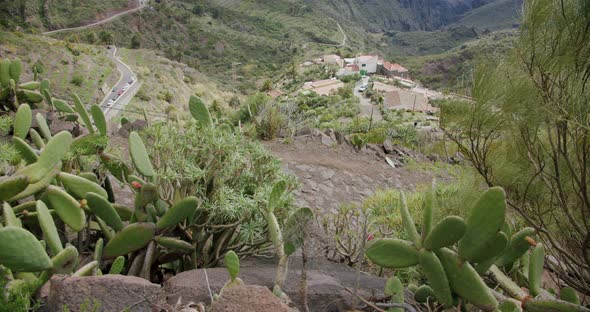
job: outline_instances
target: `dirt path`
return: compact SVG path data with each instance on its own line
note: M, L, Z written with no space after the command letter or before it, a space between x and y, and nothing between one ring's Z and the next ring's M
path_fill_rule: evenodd
M327 146L321 143L318 137L307 136L296 138L292 144L284 144L277 141L265 143L266 147L276 156L283 161L284 170L297 176L301 185L300 189L296 191L295 196L298 204L302 206L308 206L320 214L336 212L341 204L358 203L378 189L391 188L410 190L419 185L426 184L432 179L432 175L422 172L408 169L403 167L393 169L384 161L383 154L380 155L372 149L357 151L346 143L335 147Z

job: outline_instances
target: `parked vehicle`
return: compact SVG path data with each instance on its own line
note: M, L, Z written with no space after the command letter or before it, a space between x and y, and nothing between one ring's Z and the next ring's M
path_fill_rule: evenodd
M359 92L363 92L367 90L368 86L368 84L364 84L360 86L358 90Z

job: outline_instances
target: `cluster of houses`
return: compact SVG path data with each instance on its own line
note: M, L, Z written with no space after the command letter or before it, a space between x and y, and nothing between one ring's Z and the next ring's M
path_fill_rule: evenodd
M415 86L413 82L409 80L408 70L399 64L386 61L378 55L366 54L361 54L353 58L344 58L335 54L329 54L317 59L303 63L302 66L310 66L314 64L327 64L339 67L335 77L340 77L348 75L359 74L364 76L369 75L382 75L389 78L396 78L400 83L405 84L409 87ZM309 90L321 95L329 95L345 84L338 79L335 78L331 79L305 82L302 90Z
M408 70L399 64L386 61L378 55L370 54L360 54L353 58L343 58L335 54L331 54L329 55L324 55L323 58L315 60L314 61L338 66L339 70L336 75L338 77L357 73L362 75L377 74L392 78L396 77L404 79L409 79Z

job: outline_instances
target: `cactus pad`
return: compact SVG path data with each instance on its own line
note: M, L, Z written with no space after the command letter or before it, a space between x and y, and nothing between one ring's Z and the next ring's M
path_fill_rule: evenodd
M151 177L155 175L150 159L144 144L142 140L136 132L131 132L129 136L129 151L134 164L138 171L143 175L147 177Z
M57 187L51 185L47 187L46 194L51 207L56 211L61 220L76 232L78 232L84 229L86 218L84 211L80 206L80 203L65 191Z
M59 172L59 168L57 166L50 170L48 174L40 180L32 184L30 184L21 192L10 199L12 201L22 199L37 193L41 191L47 187L54 179Z
M14 125L14 135L24 140L27 135L32 122L32 112L30 106L26 104L21 104L18 109L15 116Z
M4 202L2 206L3 213L5 225L7 226L22 227L22 221L18 218L16 216L12 208L8 203Z
M13 137L12 139L12 143L15 148L28 165L32 164L38 161L38 156L33 150L25 141L18 137Z
M24 229L17 227L5 227L0 230L0 263L15 272L35 272L49 269L53 266L51 261L45 252L41 244L33 234Z
M189 100L189 110L194 119L203 127L210 127L213 123L209 111L207 107L199 97L192 95Z
M198 198L191 196L178 202L167 210L165 214L158 220L157 225L157 229L162 229L175 226L180 222L184 220L188 217L193 214L197 207L199 203Z
M436 298L434 292L434 291L430 286L426 285L422 285L415 291L414 296L414 300L415 298L416 302L423 303L431 302Z
M110 259L127 254L144 247L152 240L155 234L156 226L152 223L132 223L124 228L114 236L105 247L103 251L103 259Z
M78 257L79 255L77 250L73 245L69 245L51 259L53 264L52 272L60 274L68 274L73 272L78 263Z
M535 234L535 229L528 227L522 229L513 235L509 243L507 248L502 256L496 261L496 265L501 266L506 266L510 265L528 251L531 246L529 242L527 241L527 237L533 237Z
M387 238L377 240L368 247L366 251L367 257L377 265L389 268L402 268L415 265L419 262L418 257L418 250L411 245L408 241L397 239L391 239Z
M430 234L426 236L424 243L424 248L431 250L437 249L448 246L452 245L460 239L464 235L466 226L464 220L457 216L449 216L444 218L431 230Z
M102 219L105 223L116 231L120 231L123 229L124 225L119 215L111 203L104 197L92 192L88 192L86 198L87 202L90 209L93 213Z
M446 309L453 307L453 299L449 283L443 267L437 256L431 251L421 250L419 256L419 261L423 271L438 301L445 306Z
M99 106L97 105L92 105L90 109L90 112L94 121L94 123L96 127L101 135L105 136L108 134L107 123L103 112Z
M460 263L457 255L452 251L446 248L442 248L435 252L443 266L453 292L485 311L493 311L498 307L498 302L482 279L470 264L467 262Z
M503 189L499 187L494 187L487 190L478 200L473 207L467 220L465 234L459 242L459 253L463 259L471 260L477 256L482 244L491 240L504 224L506 208L505 194Z
M122 256L120 256L116 258L112 264L108 273L109 274L119 274L123 271L125 263L125 258Z
M412 217L409 211L405 194L401 191L401 202L400 209L402 221L405 230L411 242L413 242L415 246L419 248L421 246L422 238L418 233Z
M86 109L82 103L78 95L74 93L73 97L74 101L74 106L75 110L80 116L85 126L90 133L94 133L94 129L90 120L88 113Z
M232 282L236 279L240 269L239 257L237 255L234 251L230 250L226 254L224 258L225 265L227 269L230 276Z
M25 190L29 184L30 178L24 175L17 175L11 176L0 180L0 201L6 201Z
M31 178L30 182L34 183L40 180L47 175L61 159L68 150L73 138L70 133L66 131L63 131L54 136L47 144L41 153L37 162L18 171L17 174L27 175Z
M404 288L400 279L394 276L387 279L384 291L384 295L391 296L391 302L395 303L404 304ZM404 312L404 308L392 308L387 311L394 312Z
M86 198L86 193L92 192L103 197L104 199L108 198L107 192L98 184L87 179L83 177L70 174L68 173L62 172L58 174L58 178L62 184L65 190L76 198L81 199Z
M68 113L75 113L74 109L68 104L65 101L57 99L53 99L53 104L55 107L59 112Z
M16 58L10 62L9 72L10 76L11 79L15 81L15 83L19 83L20 77L22 73L22 64L19 58Z
M169 237L157 237L155 240L157 244L158 244L164 247L170 251L179 251L185 253L193 252L196 249L191 244L183 240L177 238Z
M538 296L541 292L541 288L542 276L544 269L544 265L545 249L542 243L538 243L533 250L530 257L529 277L529 290L532 296Z
M41 200L36 202L36 208L38 215L39 224L42 230L44 238L51 252L54 256L61 252L63 248L58 232L53 219L47 207Z

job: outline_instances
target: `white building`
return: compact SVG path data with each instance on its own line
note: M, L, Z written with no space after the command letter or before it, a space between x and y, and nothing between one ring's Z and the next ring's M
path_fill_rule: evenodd
M379 60L379 59L378 55L360 55L355 58L355 64L358 66L361 71L366 71L366 73L371 74L376 73L378 68L377 64Z

